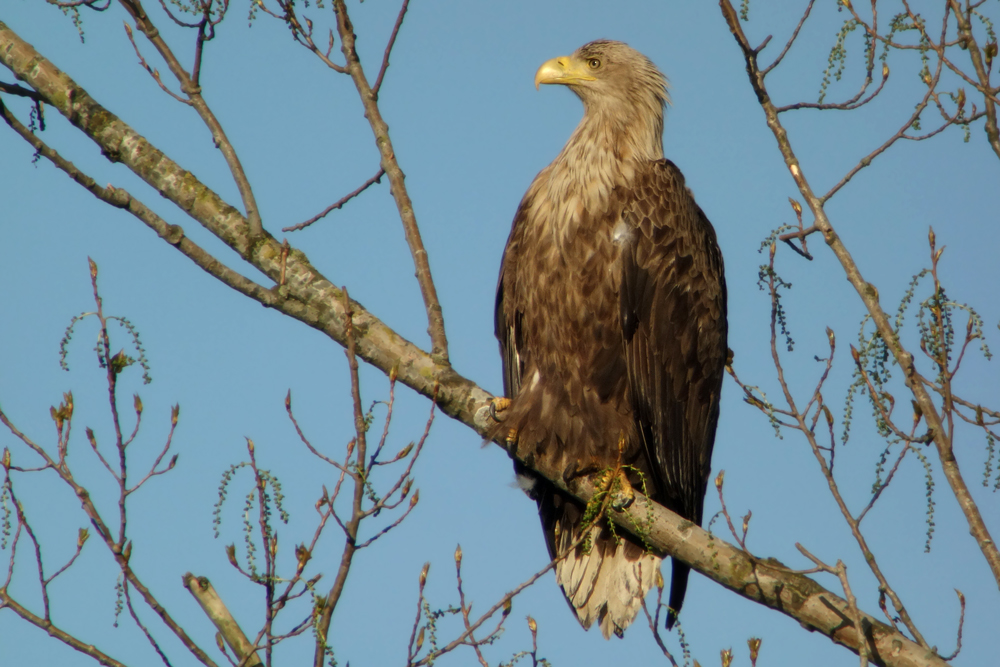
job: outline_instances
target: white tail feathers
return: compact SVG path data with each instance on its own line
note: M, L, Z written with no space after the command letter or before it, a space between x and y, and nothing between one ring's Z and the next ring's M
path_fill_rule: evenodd
M580 545L555 566L557 580L583 627L587 629L597 620L605 639L613 633L620 637L641 609L643 599L652 586L662 558L649 554L639 545L623 539L616 540L605 528L595 526L590 529L592 546L588 554ZM579 529L563 516L558 520L555 541L558 555L564 553L580 536Z

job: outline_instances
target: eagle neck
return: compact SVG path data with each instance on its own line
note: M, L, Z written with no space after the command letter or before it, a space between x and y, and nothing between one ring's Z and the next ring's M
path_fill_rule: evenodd
M599 101L584 99L585 115L565 147L564 152L582 144L600 147L614 155L617 162L624 164L654 161L663 158L662 140L664 123L664 109L662 99L652 98L643 103L614 103L603 99Z
M545 177L538 183L545 196L536 200L539 206L537 220L548 227L557 245L562 246L573 238L581 223L603 217L610 211L614 190L630 187L638 174L651 162L662 158L663 107L661 103L623 115L620 107L614 111L587 104L584 117L559 155L544 173Z

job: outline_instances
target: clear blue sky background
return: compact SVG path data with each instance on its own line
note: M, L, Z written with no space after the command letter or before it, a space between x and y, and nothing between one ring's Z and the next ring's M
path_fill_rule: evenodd
M131 498L132 562L142 578L204 648L214 653L213 630L179 580L186 571L208 576L248 630L262 620L260 596L227 565L224 544L242 545L239 514L249 478L238 477L225 510L222 538L212 537L212 508L223 469L245 458L244 435L255 439L259 462L283 479L291 523L280 528L281 557L290 568L294 545L312 534L314 502L334 475L307 455L284 414L283 396L291 388L302 427L328 452L340 452L352 432L345 355L333 342L232 292L202 272L133 218L98 202L45 161L32 165L32 150L5 127L0 130L0 405L21 429L42 443L53 441L48 408L73 389L78 409L70 461L110 517L114 513L112 486L81 435L88 424L106 446L111 441L105 391L91 351L96 329L90 319L78 326L66 374L57 364L58 343L71 316L92 308L86 257L98 262L106 312L126 315L140 328L152 365L154 384L142 387L137 371L125 374L121 396L140 391L146 407L144 430L131 451L136 472L150 463L166 434L171 404L181 404L181 420L174 442L179 467ZM491 316L498 265L515 206L534 175L556 155L580 117L580 104L566 89L531 87L537 65L597 37L625 40L657 62L672 82L664 145L717 229L726 260L734 363L743 380L778 395L767 348L769 300L756 286L760 241L776 226L794 221L786 198L797 194L746 79L742 56L713 2L458 2L414 0L399 38L380 98L431 259L457 370L493 392L502 388ZM547 561L533 505L516 489L507 456L458 424L439 417L415 475L422 499L411 520L359 557L334 620L332 639L341 665L403 664L422 563L432 562L428 594L436 608L456 603L452 552L462 543L467 596L482 611ZM248 3L237 2L205 54L203 90L244 162L269 232L305 220L374 174L379 161L353 85L291 42L283 25L263 15L247 29ZM956 129L922 144L904 142L876 161L829 204L831 219L887 308L893 309L911 276L927 264L926 231L932 224L946 250L942 273L953 299L977 305L996 349L1000 276L997 184L1000 166L976 125L968 145ZM932 552L925 555L925 492L922 468L913 456L864 525L879 562L930 642L949 654L955 647L959 588L968 598L963 650L955 665L983 665L995 660L999 593L943 479L935 471L936 529ZM797 541L828 562L846 561L861 607L877 612L877 590L802 438L779 438L727 379L713 469L725 469L727 502L735 517L753 509L749 546L758 554L804 568ZM4 0L0 18L102 103L233 204L240 201L222 159L195 113L166 96L139 66L122 27L125 12L84 13L85 45L70 20L40 0ZM330 278L408 339L426 347L426 320L395 208L384 182L322 222L288 237ZM733 646L739 665L748 665L746 638L763 637L760 665L844 665L856 660L845 650L695 574L682 619L695 658L716 665L718 650ZM812 357L826 354L826 325L839 336L839 363L825 395L834 407L842 403L863 306L818 238L813 263L782 250L779 269L795 286L786 300L797 348L787 359L791 384L804 400L821 370ZM916 55L893 55L885 98L858 113L806 112L783 117L807 176L820 193L900 126L921 92ZM550 575L516 599L503 641L486 651L492 665L531 645L524 615L539 619L539 651L556 665L657 664L662 658L641 621L619 642L580 630ZM116 571L103 546L92 539L78 563L52 587L54 622L131 665L158 661L130 619L113 629ZM241 271L238 259L52 112L43 137L100 182L125 188ZM833 2L822 2L770 86L777 102L814 101L840 20ZM50 475L19 479L19 492L43 542L50 572L71 554L84 517L75 498ZM866 503L883 443L872 434L868 408L860 404L852 440L837 456L838 478L855 512ZM0 665L92 664L6 611L0 611ZM397 10L396 2L350 3L364 65L373 78ZM776 35L763 60L778 53L804 2L754 2L747 30L754 42ZM1000 532L997 496L981 485L986 451L981 437L959 430L958 458L994 534ZM395 448L420 435L428 403L402 388L391 440ZM972 359L958 388L972 400L996 400L997 366ZM11 591L40 609L28 550L21 552ZM857 34L844 81L833 86L833 99L850 98L862 78ZM144 608L141 615L180 666L196 663ZM149 11L187 64L194 36L173 30L150 1ZM361 374L366 402L387 396L385 376L367 369ZM332 577L340 548L334 529L314 565ZM278 652L280 664L303 664L310 652L306 641ZM0 434L20 465L37 463L9 434ZM143 52L169 83L168 71L137 33ZM471 664L468 650L442 660L441 665ZM331 21L330 8L310 11L318 26ZM4 97L23 120L28 105ZM454 636L454 623L442 626L441 639ZM705 515L720 507L712 490ZM817 577L835 591L835 578Z

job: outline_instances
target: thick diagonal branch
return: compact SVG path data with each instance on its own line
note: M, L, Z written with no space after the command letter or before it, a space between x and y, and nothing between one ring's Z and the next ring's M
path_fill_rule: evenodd
M183 584L197 601L203 610L213 623L225 641L239 660L247 667L260 667L262 663L256 652L254 645L246 636L208 579L204 577L197 577L190 572L183 575L182 580Z

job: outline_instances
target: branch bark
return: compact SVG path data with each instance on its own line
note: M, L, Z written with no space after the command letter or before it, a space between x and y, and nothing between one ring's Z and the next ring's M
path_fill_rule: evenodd
M205 613L213 623L234 654L247 667L258 667L263 664L256 652L254 645L246 636L207 578L203 577L197 577L189 572L182 576L183 584L197 601Z
M254 239L239 212L89 96L86 91L0 22L0 61L97 144L110 160L122 162L152 187L187 213L276 283L269 289L243 278L186 239L181 228L153 217L140 215L131 196L124 198L125 208L151 226L167 241L203 269L238 291L307 324L346 347L348 319L343 292L323 277L296 248L287 253L285 282L280 285L282 246L266 232ZM939 657L867 614L861 614L866 637L859 636L847 602L805 576L789 570L773 559L762 560L740 550L638 494L636 501L625 513L613 513L611 519L628 531L640 531L654 550L675 556L712 580L760 604L775 609L857 653L865 641L873 663L903 667L946 665ZM457 373L438 356L427 353L401 337L356 302L350 300L357 355L388 374L396 365L399 381L436 402L444 412L484 436L491 425L488 407L493 396ZM543 461L535 461L535 470L585 503L597 490L591 481L581 477L567 483L557 469ZM90 190L103 199L110 191L91 185ZM74 178L84 184L93 180L79 172ZM345 13L340 15L346 32L350 33ZM361 93L366 89L355 79ZM349 68L357 63L349 57Z

